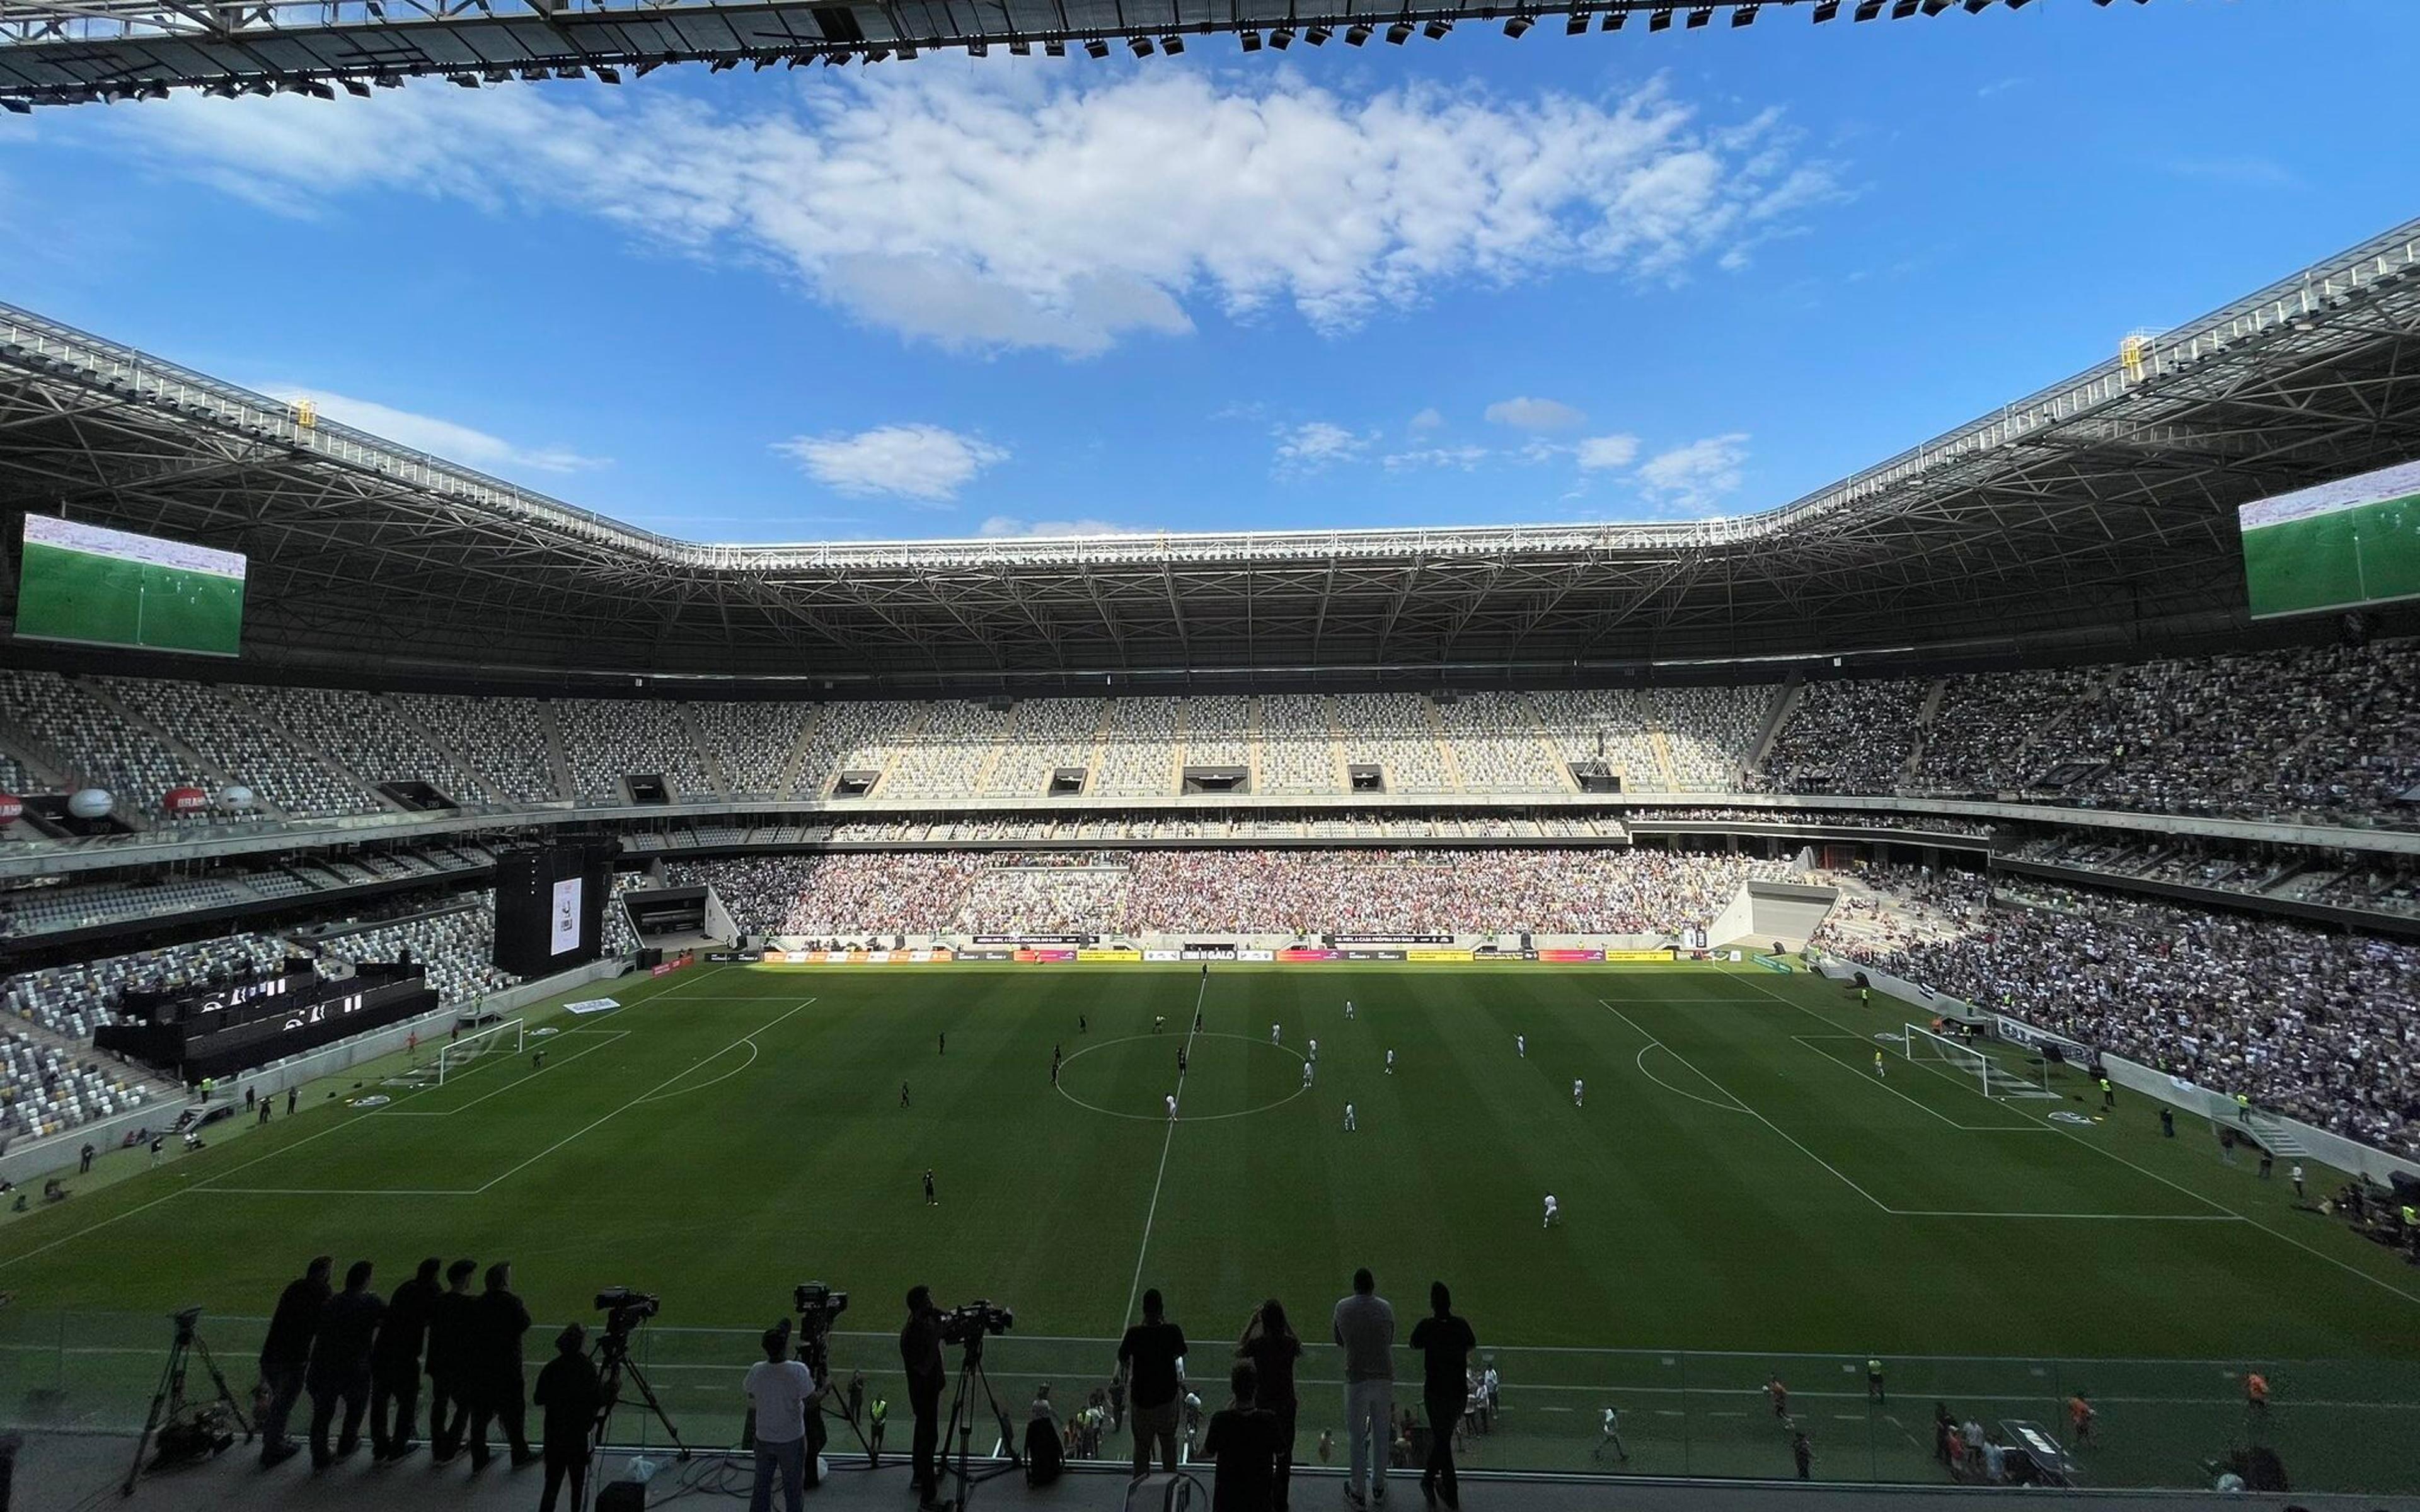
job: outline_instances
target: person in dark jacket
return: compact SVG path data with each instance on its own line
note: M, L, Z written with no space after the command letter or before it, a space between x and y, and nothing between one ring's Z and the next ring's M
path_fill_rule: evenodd
M1469 1355L1478 1344L1469 1323L1451 1312L1450 1288L1441 1281L1431 1284L1432 1315L1414 1325L1410 1345L1424 1355L1423 1400L1429 1426L1429 1445L1421 1480L1424 1495L1453 1512L1459 1507L1458 1478L1452 1454L1454 1431L1465 1414L1468 1397L1467 1372Z
M585 1352L586 1330L577 1322L567 1325L555 1340L556 1357L541 1369L535 1382L534 1402L542 1409L542 1444L546 1470L539 1512L554 1512L558 1492L568 1478L571 1507L583 1507L591 1439L603 1400L599 1375Z
M1257 1368L1249 1359L1238 1359L1231 1368L1232 1405L1211 1415L1200 1454L1216 1461L1212 1512L1273 1512L1273 1480L1279 1436L1276 1413L1256 1404Z
M287 1286L278 1302L259 1356L261 1378L269 1398L258 1426L263 1443L260 1464L268 1469L294 1456L300 1446L286 1433L290 1414L302 1391L313 1341L319 1325L321 1312L331 1296L332 1256L312 1258L303 1275Z
M915 1425L910 1452L911 1482L918 1492L921 1505L929 1509L939 1504L938 1491L944 1454L939 1441L940 1400L948 1378L943 1361L939 1312L933 1305L928 1288L919 1284L907 1296L908 1317L900 1335L900 1352Z
M345 1288L324 1304L305 1379L313 1402L310 1440L314 1467L323 1468L351 1455L358 1447L360 1427L370 1388L370 1354L385 1302L368 1289L374 1268L369 1260L358 1260L349 1268ZM342 1430L332 1453L328 1433L340 1406L343 1412Z
M471 1337L470 1389L472 1407L468 1449L474 1473L492 1458L486 1440L491 1419L501 1428L516 1469L538 1458L526 1441L525 1427L527 1388L522 1355L522 1338L532 1326L532 1319L521 1300L510 1289L511 1273L509 1262L498 1262L486 1271L486 1291L479 1297Z
M430 1427L432 1458L441 1464L448 1461L459 1451L470 1413L470 1340L474 1329L478 1302L470 1290L470 1280L479 1270L474 1259L459 1258L446 1269L447 1289L432 1299L427 1342L427 1369L430 1389Z
M1273 1512L1288 1512L1298 1404L1295 1381L1295 1365L1303 1353L1302 1344L1291 1327L1281 1304L1272 1297L1254 1312L1237 1345L1236 1356L1250 1360L1256 1367L1256 1406L1272 1413L1277 1427L1270 1504Z
M421 1262L414 1276L398 1285L389 1301L371 1354L370 1433L375 1461L404 1458L417 1448L416 1423L422 1351L435 1301L441 1295L440 1258L431 1256Z

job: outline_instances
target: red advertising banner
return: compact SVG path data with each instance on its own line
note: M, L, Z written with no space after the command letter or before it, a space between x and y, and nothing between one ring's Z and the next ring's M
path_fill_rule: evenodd
M1277 961L1284 963L1302 963L1333 961L1342 959L1342 952L1334 949L1309 948L1286 948L1275 952Z

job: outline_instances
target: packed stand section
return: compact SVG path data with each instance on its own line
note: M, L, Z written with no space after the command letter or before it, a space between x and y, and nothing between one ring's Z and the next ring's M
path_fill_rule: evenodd
M979 852L862 852L689 863L674 873L684 882L712 884L743 929L818 939L861 937L867 934L1236 933L1306 934L1321 933L1600 933L1668 936L1713 918L1746 878L1789 876L1789 864L1726 855L1540 847L1520 849L1144 851L1059 865Z
M1916 736L1916 724L1931 684L1918 680L1851 681L1817 681L1806 685L1799 704L1776 735L1765 764L1776 791L1890 794L1904 784Z
M461 755L507 801L534 802L555 801L563 797L553 772L543 707L535 700L514 697L464 698L400 693L394 695L396 706Z
M240 695L265 717L339 763L363 783L423 782L458 802L479 802L484 795L470 787L460 767L382 697L361 690L254 686L240 689Z
M690 705L701 740L718 764L734 797L785 795L784 772L808 711L806 706L793 703L752 702L709 702Z
M49 672L0 669L0 714L50 749L74 784L99 787L116 796L118 813L144 813L152 824L210 822L212 811L163 815L162 796L172 789L192 786L209 791L213 785L195 761L176 751L130 722L81 683ZM31 788L14 789L22 797Z
M2031 670L2000 673L1962 674L1946 679L1941 705L1925 732L1915 786L1934 791L2000 793L2026 787L2057 759L2047 754L2055 733L2102 696L2109 674L2104 668Z
M1460 772L1464 790L1474 794L1569 792L1571 785L1550 755L1528 699L1516 692L1482 691L1435 705L1447 746Z
M225 773L232 781L251 788L263 807L296 817L329 817L379 812L380 807L366 790L342 778L245 702L240 691L165 680L105 678L100 684L125 705Z
M2258 1105L2404 1156L2420 1156L2420 1015L2412 1012L2412 983L2420 980L2420 947L2247 916L2193 911L2141 897L2063 887L2033 879L1996 897L1983 878L1866 869L1861 877L1886 897L1908 896L1926 924L1919 936L1884 942L1827 926L1824 943L1852 960L2226 1093L2245 1093Z
M565 699L555 703L555 712L577 797L620 799L628 796L622 779L638 775L665 779L675 801L717 796L717 792L706 772L682 705L656 701Z

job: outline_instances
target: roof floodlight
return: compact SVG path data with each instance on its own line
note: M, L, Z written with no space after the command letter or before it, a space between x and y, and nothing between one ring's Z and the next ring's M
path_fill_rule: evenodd
M1061 40L1049 40L1045 43L1045 56L1058 58L1065 56L1065 43Z
M1450 23L1437 20L1431 20L1422 28L1422 35L1431 40L1441 40L1448 35L1450 29Z
M1661 32L1668 29L1671 23L1673 12L1669 6L1657 9L1651 14L1649 23L1651 32Z
M1087 55L1095 60L1107 59L1109 50L1109 43L1103 39L1095 38L1087 40L1083 45Z
M1372 34L1372 28L1366 25L1356 23L1347 28L1344 38L1347 44L1356 47L1363 46Z
M1390 44L1403 45L1412 34L1413 29L1408 23L1398 23L1389 25L1385 32L1386 40Z
M1137 36L1129 39L1129 46L1135 57L1140 58L1151 55L1154 51L1154 45L1150 38L1143 36Z
M1835 19L1838 11L1839 0L1817 0L1812 18L1815 23L1821 23Z
M1307 44L1315 47L1324 45L1332 36L1331 30L1326 26L1314 24L1306 29L1302 37Z
M1587 10L1578 10L1568 14L1566 21L1566 36L1578 36L1586 34L1590 27L1590 18Z
M597 65L591 70L597 81L608 85L618 85L621 82L621 77L617 69L609 65Z
M1184 41L1180 36L1170 34L1160 38L1160 47L1163 54L1170 56L1180 55L1184 51Z
M372 91L369 84L359 80L348 78L341 82L347 93L354 98L368 98Z
M1268 39L1270 46L1280 51L1283 51L1290 47L1294 35L1290 30L1280 28L1271 31Z
M1505 21L1503 30L1508 39L1517 39L1528 31L1534 23L1528 16L1516 15Z

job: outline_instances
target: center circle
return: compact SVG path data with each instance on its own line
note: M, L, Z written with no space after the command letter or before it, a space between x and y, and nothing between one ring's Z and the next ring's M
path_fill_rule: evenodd
M1175 1122L1207 1122L1264 1113L1297 1099L1311 1088L1306 1085L1293 1087L1286 1094L1254 1106L1195 1114L1186 1105L1202 1087L1194 1078L1205 1054L1220 1057L1217 1064L1228 1065L1264 1052L1275 1054L1295 1068L1303 1064L1308 1057L1291 1046L1249 1035L1202 1031L1189 1034L1150 1034L1127 1036L1088 1043L1062 1059L1056 1089L1066 1100L1089 1111L1135 1121L1169 1122L1161 1099L1180 1088L1175 1058L1178 1048L1187 1048L1189 1067ZM1121 1047L1150 1045L1166 1074L1154 1081L1151 1101L1161 1105L1157 1111L1133 1111L1109 1105L1071 1088L1071 1079L1081 1085L1087 1073L1077 1070L1078 1061L1101 1052L1117 1052L1088 1069L1093 1076L1114 1072L1138 1057L1138 1052Z

